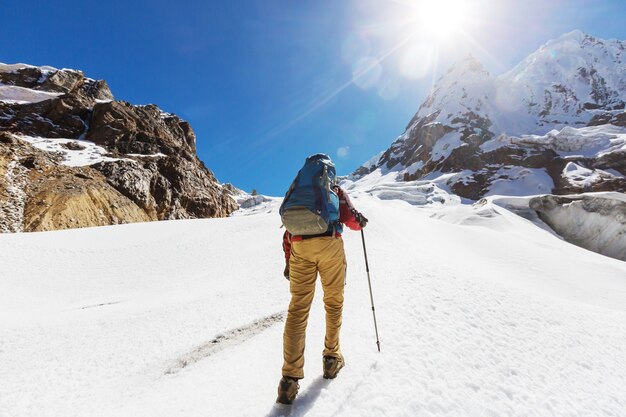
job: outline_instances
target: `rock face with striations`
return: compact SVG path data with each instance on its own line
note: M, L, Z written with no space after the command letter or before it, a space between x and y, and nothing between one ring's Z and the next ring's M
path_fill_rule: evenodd
M221 185L212 173L196 156L196 137L190 125L176 116L162 111L155 105L135 106L123 101L115 101L106 82L87 78L80 71L23 65L0 65L0 178L0 232L51 230L154 220L215 217L227 216L239 207L228 188Z
M557 196L551 195L534 197L530 201L530 208L536 211L541 219L566 240L585 248L626 262L626 195L622 193L587 193L582 195Z
M355 171L352 177L357 180L377 170L377 175L394 176L398 181L443 178L453 193L472 200L495 194L511 195L564 194L594 191L626 191L626 114L624 110L626 99L626 42L617 40L599 40L577 30L547 43L510 71L498 77L492 77L477 60L469 56L442 76L399 138L383 153Z

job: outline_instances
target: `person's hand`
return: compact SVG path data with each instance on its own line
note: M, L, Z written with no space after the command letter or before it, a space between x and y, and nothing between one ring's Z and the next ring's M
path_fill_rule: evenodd
M353 211L353 215L355 219L359 224L361 228L363 228L367 225L368 219L359 212L355 210Z
M287 262L285 266L284 273L284 277L288 280L290 280L289 273L289 263Z

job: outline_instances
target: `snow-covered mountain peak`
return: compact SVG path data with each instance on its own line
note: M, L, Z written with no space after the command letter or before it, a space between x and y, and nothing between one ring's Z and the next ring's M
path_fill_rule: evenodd
M584 40L592 37L579 29L575 29L565 33L561 35L557 38L547 42L546 45L550 45L554 43L557 43L565 41L573 40L579 42L583 42Z
M532 194L551 192L558 194L588 191L626 190L626 167L621 139L612 141L601 140L605 132L626 127L626 67L622 59L626 45L625 41L597 39L576 29L546 43L507 73L497 77L491 76L480 62L470 55L455 64L439 79L404 131L374 164L368 163L355 171L353 178L357 179L370 173L397 180L412 181L456 174L446 182L454 194L473 200L501 192L510 192ZM560 142L575 141L585 137L585 143L593 143L597 151L590 155L582 153L563 155L561 151L569 146ZM589 170L587 177L593 179L585 182L573 181L566 165L573 161L577 166ZM563 139L558 143L549 139L533 140L528 138L550 138L556 134Z
M526 58L510 71L502 75L501 78L511 78L511 76L530 71L549 64L555 68L559 68L569 73L577 71L579 67L593 65L603 68L611 66L610 70L620 77L624 77L623 67L619 66L623 63L623 55L626 48L626 42L619 40L602 40L577 30L575 30L547 42ZM548 78L543 81L554 81ZM617 68L611 67L617 63Z
M576 30L548 42L530 55L510 71L498 77L502 84L507 86L511 96L519 103L515 110L536 116L535 125L542 126L551 124L555 127L577 123L583 125L591 119L593 113L588 111L601 108L608 110L623 109L626 101L626 64L623 59L626 42L617 40L601 40Z
M464 59L454 64L446 73L442 75L410 124L410 127L419 117L426 117L436 112L438 113L436 120L442 122L454 117L458 114L464 114L468 112L481 113L484 109L489 96L493 94L495 86L494 79L480 62L469 53ZM449 111L443 112L438 111L444 108Z
M577 44L583 47L591 47L605 45L625 44L623 40L611 39L606 40L597 38L578 29L575 29L545 43L541 48L559 48L565 45L573 45Z
M565 126L584 127L592 118L598 109L610 111L623 109L626 102L626 65L622 60L626 42L615 40L607 41L595 38L579 30L574 30L546 43L509 71L494 78L477 59L470 54L456 63L440 77L431 92L407 127L409 131L420 119L438 113L434 121L443 123L467 119L467 114L471 113L489 121L489 131L494 135L503 134L544 134L553 129L559 129Z
M453 77L457 79L461 76L467 76L479 78L489 77L489 73L481 62L471 54L468 54L461 60L457 62L441 77L439 82Z

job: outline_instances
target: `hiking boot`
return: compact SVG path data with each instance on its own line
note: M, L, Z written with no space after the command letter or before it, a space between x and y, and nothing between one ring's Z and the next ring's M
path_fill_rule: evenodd
M299 387L298 379L286 376L283 376L279 383L278 390L278 396L276 402L287 405L292 404L297 395Z
M329 356L324 356L323 361L323 377L326 379L334 379L337 375L341 368L343 368L345 364L344 360L341 356L340 358Z

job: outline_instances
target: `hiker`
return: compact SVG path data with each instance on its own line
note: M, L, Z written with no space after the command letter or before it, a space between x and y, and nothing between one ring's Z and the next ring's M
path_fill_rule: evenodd
M283 336L284 362L282 369L282 378L279 384L277 402L290 405L296 397L299 387L298 380L303 378L305 339L307 321L315 290L316 279L319 271L324 294L323 300L326 312L326 331L323 355L323 377L332 380L345 364L340 348L339 335L342 319L346 264L342 235L343 223L353 230L360 230L367 225L367 219L353 207L346 192L335 184L335 169L329 157L323 153L307 157L305 164L292 184L280 209L281 217L287 230L282 238L286 262L284 275L290 282L291 299Z

